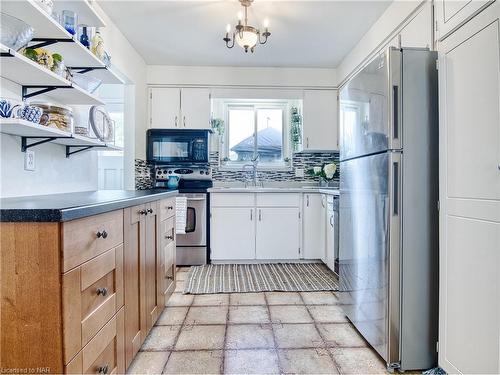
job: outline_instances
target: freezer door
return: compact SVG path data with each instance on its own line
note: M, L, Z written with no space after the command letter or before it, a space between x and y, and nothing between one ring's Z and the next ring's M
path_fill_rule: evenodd
M400 200L401 154L388 152L355 159L341 163L340 205L339 209L340 223L339 234L340 240L339 253L340 298L347 316L366 339L387 363L397 362L399 357L399 301L396 297L399 292L399 270L397 257L399 253L399 227L397 223L401 210Z
M402 87L401 83L402 67L401 50L390 48L372 60L362 71L357 74L342 88L339 96L340 106L340 159L345 160L389 150L397 150L401 148L402 126L402 113L401 109Z

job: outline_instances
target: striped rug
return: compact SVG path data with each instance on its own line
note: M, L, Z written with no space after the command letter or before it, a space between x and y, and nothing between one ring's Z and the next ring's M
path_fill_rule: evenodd
M190 268L185 284L184 294L206 294L229 293L262 292L267 291L338 291L338 280L336 275L322 263L278 263L276 264L226 264L195 266Z

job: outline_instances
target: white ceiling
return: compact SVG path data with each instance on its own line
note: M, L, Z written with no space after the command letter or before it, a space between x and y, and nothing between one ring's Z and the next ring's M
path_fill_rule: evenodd
M236 24L237 14L242 8L237 0L171 1L166 0L158 1L136 0L119 1L100 0L100 5L149 65L237 66L304 67L332 68L336 67L379 17L391 2L390 0L346 1L284 1L256 0L249 10L249 24L260 28L265 17L269 19L271 35L267 45L258 46L254 54L245 54L243 50L237 46L230 50L225 47L223 40L226 24Z

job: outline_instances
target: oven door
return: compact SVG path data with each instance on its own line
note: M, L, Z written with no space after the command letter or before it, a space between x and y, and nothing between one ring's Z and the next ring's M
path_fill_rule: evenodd
M187 196L187 202L186 229L186 234L177 234L177 246L200 247L206 247L207 243L206 223L207 219L207 198L206 194L181 194L181 196Z

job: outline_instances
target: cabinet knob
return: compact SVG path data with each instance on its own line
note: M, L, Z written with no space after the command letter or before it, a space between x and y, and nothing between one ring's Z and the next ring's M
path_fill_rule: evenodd
M107 364L103 366L99 366L98 369L98 373L101 374L107 374L109 370L109 365Z
M108 293L108 289L105 287L101 287L99 288L98 288L96 292L98 296L99 295L106 296Z
M139 211L140 216L141 215L147 215L147 210L143 210L145 209Z
M96 234L97 238L101 238L106 239L108 236L108 232L107 234L106 230L102 230L104 231L98 231Z
M167 208L166 206L167 210L172 210L175 208L172 206L167 206Z
M146 210L148 214L149 213L152 214L153 213L153 209L150 208Z
M165 239L169 239L172 240L175 238L173 236L169 235L165 236Z

